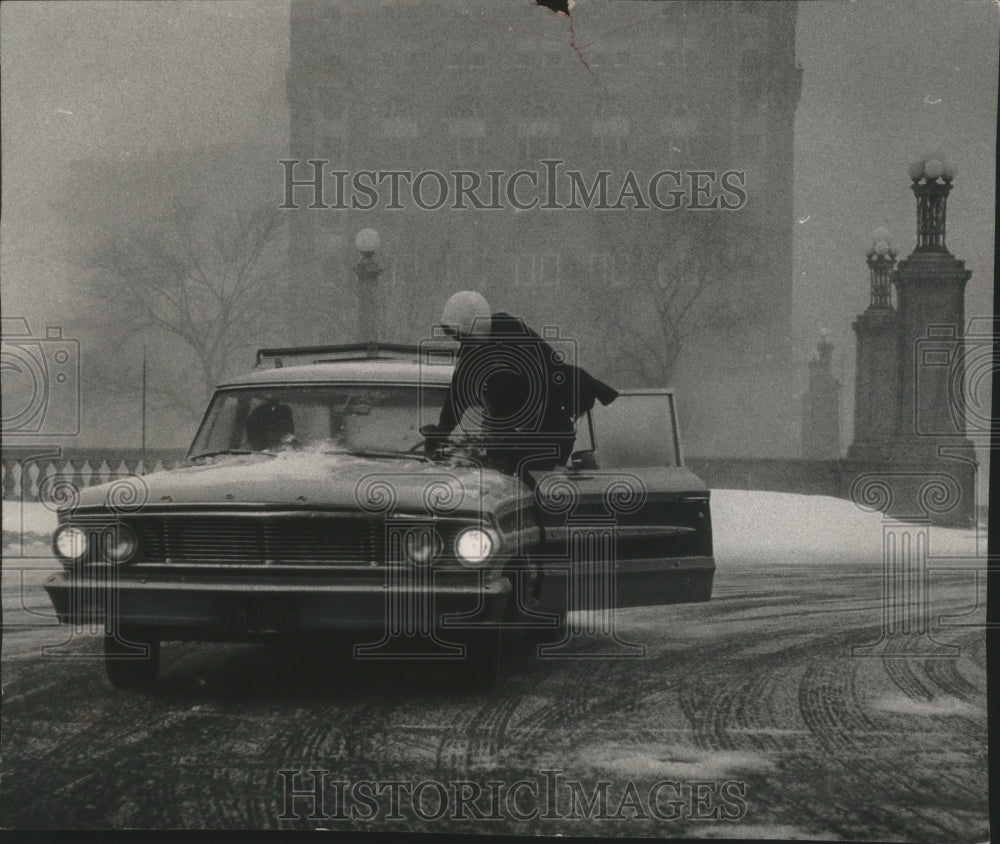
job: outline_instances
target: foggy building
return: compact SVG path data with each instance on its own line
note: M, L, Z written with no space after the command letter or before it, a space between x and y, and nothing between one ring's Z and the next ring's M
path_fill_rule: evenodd
M353 341L356 303L354 235L369 226L382 235L380 293L385 340L414 341L426 336L448 294L462 288L480 289L495 308L520 313L534 326L552 325L579 342L581 363L620 386L669 384L677 389L688 453L700 455L790 455L797 451L799 408L792 389L791 342L793 128L802 75L795 63L796 3L752 2L579 3L570 22L528 3L398 2L299 0L291 5L291 61L287 76L292 178L301 183L315 177L308 160L325 161L321 201L309 185L293 187L287 325L290 343ZM377 183L378 200L350 188L356 173L392 170L442 173L449 195L439 208L419 207L408 195L390 209L389 180ZM480 207L456 207L455 170L478 175ZM666 211L650 202L650 181L662 170L679 174L658 181L662 205L676 188L680 206ZM520 169L536 175L521 176L515 196L534 207L519 209L504 192L489 191ZM424 206L435 206L443 183L433 175L423 179ZM319 298L343 316L339 323L315 316ZM584 196L606 178L607 200ZM720 191L722 174L728 171L734 191ZM709 191L696 195L695 180Z

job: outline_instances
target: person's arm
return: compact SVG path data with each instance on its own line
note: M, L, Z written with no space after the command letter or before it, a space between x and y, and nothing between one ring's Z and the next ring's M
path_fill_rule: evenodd
M461 369L457 366L447 393L446 398L441 410L435 433L441 435L446 435L453 431L465 409L458 407L459 401L457 397L460 392L457 388L456 383Z
M570 395L567 404L567 409L575 418L579 418L594 407L595 401L600 401L602 405L607 405L614 401L619 395L618 391L594 377L581 367L576 367L566 363L562 372L562 382Z
M463 350L460 348L456 361L455 369L436 425L426 425L420 430L428 441L429 447L447 438L457 425L465 411L461 398L462 392L458 387L461 378L465 377L463 364L464 360Z
M611 403L620 395L618 391L581 369L581 380L586 383L586 393L590 403L586 410L592 409L595 397L603 405L607 405Z

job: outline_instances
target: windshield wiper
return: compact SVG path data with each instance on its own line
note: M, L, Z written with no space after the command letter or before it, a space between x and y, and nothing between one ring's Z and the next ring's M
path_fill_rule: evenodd
M207 457L211 457L225 455L241 455L262 454L267 453L253 450L239 449L223 449L221 450L201 453L194 456L189 459L194 460Z
M402 452L384 450L363 450L345 449L343 450L327 451L326 454L346 454L352 456L367 458L411 459L423 462L427 462L426 456L418 454L410 454Z

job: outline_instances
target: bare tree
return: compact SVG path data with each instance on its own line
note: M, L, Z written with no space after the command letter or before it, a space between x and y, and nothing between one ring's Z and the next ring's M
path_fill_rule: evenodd
M753 256L741 251L726 234L730 221L717 214L689 216L668 227L660 215L631 212L622 221L606 215L597 222L598 236L589 267L582 267L578 259L572 269L579 278L586 278L587 299L597 306L589 318L601 326L602 336L607 337L606 356L610 366L650 384L669 381L685 346L693 336L710 331L730 331L738 324L740 291L753 274Z
M274 207L262 205L248 212L210 218L201 206L176 202L158 225L107 236L90 249L86 263L90 272L91 292L136 330L171 339L170 364L184 375L152 386L151 393L199 415L210 389L229 373L235 359L271 335L278 317L285 254L280 235L284 219Z

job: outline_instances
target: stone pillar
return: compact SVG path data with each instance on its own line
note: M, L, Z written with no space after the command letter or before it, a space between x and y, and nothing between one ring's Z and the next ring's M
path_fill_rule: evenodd
M887 459L898 416L899 382L898 343L899 319L891 301L891 274L898 252L887 229L881 228L875 231L866 257L870 271L871 299L868 307L852 325L857 342L853 440L848 451L848 460Z
M832 373L832 357L833 345L824 335L817 346L818 357L809 363L809 380L807 390L803 398L802 457L806 459L835 460L840 458L840 436L839 427L840 405L840 383Z
M898 326L897 341L898 405L888 451L880 465L872 465L882 475L887 491L886 513L907 518L918 512L928 512L934 523L968 525L975 517L975 479L977 468L974 449L965 431L964 348L964 288L972 273L948 251L945 242L946 202L955 172L938 153L910 165L912 188L917 199L917 245L914 251L897 265L891 277L897 291Z
M906 442L901 445L904 450L913 450L918 442L935 437L964 437L963 361L961 351L964 328L964 289L972 273L949 252L945 244L946 201L952 186L953 171L944 169L937 158L925 162L925 170L914 178L912 188L917 198L918 226L918 245L912 254L898 265L892 279L898 292L900 322L899 343L899 367L901 398L895 433Z

